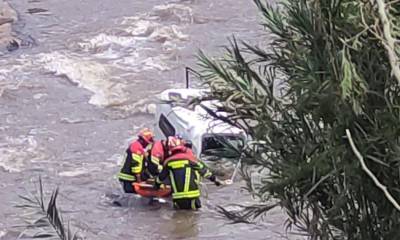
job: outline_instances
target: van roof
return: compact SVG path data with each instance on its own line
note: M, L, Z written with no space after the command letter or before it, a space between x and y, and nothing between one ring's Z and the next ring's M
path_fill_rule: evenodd
M188 89L184 88L180 88L178 89L169 89L162 92L159 97L161 101L170 101L185 100L189 100L195 98L197 98L203 96L210 91L206 89L194 89L190 88Z
M168 118L180 125L195 135L211 134L238 134L245 133L240 129L216 119L209 115L203 107L199 105L194 106L194 108L189 108L183 104L179 105L170 104L171 109L173 114L169 114ZM184 103L188 103L191 99L203 96L209 91L205 89L170 89L163 91L160 95L160 100L165 102L172 103L177 102ZM209 109L215 109L215 105L218 104L218 101L206 101L201 104Z

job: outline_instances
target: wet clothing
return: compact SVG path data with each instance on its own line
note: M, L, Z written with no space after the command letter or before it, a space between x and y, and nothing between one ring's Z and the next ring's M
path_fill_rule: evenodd
M144 168L144 160L146 156L145 149L139 141L135 141L130 145L126 151L125 161L118 175L119 180L122 182L125 193L126 192L131 190L128 185L132 185L133 182L142 181L146 180L147 177L143 170ZM132 190L133 192L133 187Z
M161 172L163 168L162 166L164 161L168 154L168 151L165 146L166 145L164 140L160 140L162 141L156 141L153 145L151 149L150 156L148 164L148 169L150 173L154 176L156 176Z
M200 208L201 208L201 202L198 197L194 199L177 199L173 201L174 208L178 210L182 209L185 210L196 210Z
M196 159L193 153L190 149L185 148L183 151L173 154L164 161L163 169L156 180L159 185L165 178L169 177L172 189L172 196L175 208L182 209L197 209L201 207L201 204L199 199L200 195L199 185L200 181L200 176L207 178L215 182L215 178L204 163Z
M136 193L134 188L132 184L134 182L124 180L120 180L120 182L125 193Z

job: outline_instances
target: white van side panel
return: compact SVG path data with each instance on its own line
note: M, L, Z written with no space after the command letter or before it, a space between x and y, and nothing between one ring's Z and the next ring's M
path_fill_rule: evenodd
M164 115L168 120L170 124L174 127L176 135L181 135L185 139L191 140L193 145L193 150L197 157L199 157L201 153L202 135L195 132L193 127L191 127L189 122L187 122L175 113L172 108L170 104L166 103L160 103L156 105L156 110L155 121L156 119L154 130L155 135L157 139L163 139L167 138L160 127L160 121L161 115Z

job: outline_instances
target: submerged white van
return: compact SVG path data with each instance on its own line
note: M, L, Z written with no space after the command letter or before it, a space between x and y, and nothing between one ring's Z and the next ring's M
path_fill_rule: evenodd
M232 150L229 146L233 146L240 150L244 145L246 140L246 136L244 131L229 124L223 122L212 117L206 110L215 108L216 102L206 101L199 105L189 106L191 100L205 95L208 90L200 89L182 88L180 89L170 89L163 91L160 95L156 104L155 123L155 134L158 139L164 139L169 136L180 135L185 139L192 141L193 146L193 150L198 158L217 159L221 157L226 158L239 158L239 153Z

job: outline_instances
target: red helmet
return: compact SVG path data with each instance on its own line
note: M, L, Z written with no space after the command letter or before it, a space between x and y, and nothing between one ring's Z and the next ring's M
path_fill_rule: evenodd
M153 143L154 141L154 136L153 132L149 129L147 128L142 129L138 134L138 137L143 139L147 144Z
M173 136L169 136L171 137L168 137L168 147L170 152L171 150L171 153L179 151L183 151L185 148L184 144L185 144L183 140L179 138Z

